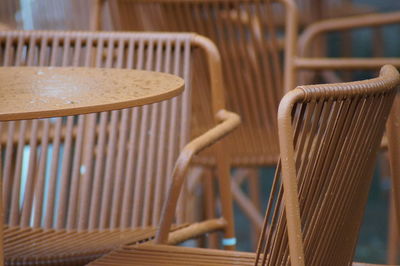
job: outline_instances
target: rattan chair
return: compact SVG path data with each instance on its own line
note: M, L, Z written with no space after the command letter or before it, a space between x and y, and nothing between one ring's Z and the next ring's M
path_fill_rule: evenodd
M339 32L357 29L360 28L369 28L373 30L379 29L383 26L397 24L400 22L400 12L388 12L390 13L374 14L344 18L323 20L309 25L304 31L299 39L299 47L298 58L295 58L295 66L298 71L306 69L309 70L319 70L334 69L348 70L371 69L377 69L381 65L388 63L392 64L396 66L400 66L400 59L396 58L387 58L380 56L381 57L365 58L352 58L350 54L348 57L332 58L326 58L326 56L314 57L312 51L315 47L315 40L319 37L331 32ZM371 43L378 47L384 44L375 45L377 43ZM302 79L298 82L304 82Z
M119 30L188 31L193 31L211 38L216 44L221 52L223 67L224 78L229 89L226 98L227 106L241 115L243 124L236 132L227 138L226 152L231 160L233 167L238 167L232 187L235 198L245 213L250 217L253 227L259 230L262 225L262 216L260 209L258 174L258 167L277 164L279 154L276 115L279 101L283 95L286 82L293 79L289 60L295 53L297 16L295 5L291 0L271 1L243 1L231 0L199 1L183 0L175 1L111 0L97 2L108 2L114 27ZM209 125L209 115L204 109L209 109L209 95L194 93L194 114L197 122L194 126L193 137L200 133ZM208 150L196 157L195 164L208 167L215 164L215 159L212 151ZM286 12L285 25L283 31L279 25L274 25L272 13L276 9ZM250 201L239 186L247 175L255 178L249 178L252 199ZM207 86L207 80L203 78L194 80L193 86L197 88ZM283 44L280 35L285 30L287 36ZM283 64L281 50L282 44L284 48L285 65Z
M260 238L257 253L232 252L195 248L187 248L145 244L126 246L95 261L90 265L258 265L345 265L349 265L352 261L372 177L374 163L389 113L400 83L400 75L393 66L384 66L378 78L358 82L318 85L301 86L290 92L281 100L278 113L279 141L281 152L281 157L270 193L262 232Z
M229 187L229 165L219 144L215 148L218 158L217 171L219 176L222 205L222 217L188 225L186 214L187 184L185 180L186 170L194 155L234 129L240 123L237 115L224 111L224 102L219 53L214 44L207 39L196 34L55 32L48 31L0 31L0 66L76 66L116 68L133 68L169 72L183 77L186 82L186 90L182 96L159 104L126 110L74 117L40 120L1 123L1 133L3 158L2 162L5 220L5 257L7 262L26 262L71 263L75 260L89 261L123 243L149 240L155 238L156 228L161 226L155 241L166 244L170 223L174 221L174 232L169 237L169 244L175 244L210 231L223 230L227 239L234 237L231 198ZM212 113L217 115L213 128L190 141L191 95L191 77L196 75L196 62L191 54L198 51L203 53L210 68ZM226 247L234 248L233 244Z
M322 1L298 0L296 2L299 8L301 29L307 28L311 24L313 24L322 20L332 19L377 13L377 9L364 3L357 3L353 1L345 0L326 0ZM354 42L351 31L342 30L339 34L341 40L340 45L336 46L335 51L340 53L340 57L352 57L352 45ZM314 41L314 45L312 49L312 56L323 57L327 55L327 51L328 39L323 36L319 36L318 40ZM320 73L324 78L324 81L331 83L341 82L336 73L329 70L325 70ZM376 28L373 33L374 35L373 39L376 44L382 43L383 34L380 28ZM384 48L378 45L374 45L373 50L373 55L378 56L383 52ZM311 84L316 77L310 73L308 77L309 82L305 84ZM345 82L350 80L348 72L341 74L345 76Z
M325 70L344 70L348 72L358 70L378 70L380 65L387 64L392 64L400 68L400 59L392 57L382 57L364 58L340 58L312 57L311 49L315 46L315 40L319 37L331 32L340 32L344 30L352 30L360 28L366 28L370 29L374 32L378 29L388 26L395 25L400 23L400 12L390 12L390 13L367 15L369 16L359 16L348 18L333 19L320 21L310 25L302 34L299 39L299 50L298 57L294 59L294 65L300 73L303 71L313 71L320 73ZM388 127L387 138L382 143L383 148L389 148L392 189L392 199L389 216L390 218L388 234L388 264L396 264L397 258L399 241L398 228L400 228L400 207L398 206L400 201L400 187L398 175L400 169L398 169L398 159L400 156L398 153L399 141L397 137L399 130L397 126L397 121L399 114L398 104L395 104L394 110ZM311 81L307 78L304 79L304 75L300 75L299 82L303 84ZM383 43L378 44L374 42L373 45L379 47L384 47ZM350 78L336 75L336 77L345 78ZM375 48L371 47L372 51Z
M300 22L305 25L315 22L322 19L345 17L372 13L377 11L373 7L368 5L364 3L359 3L349 0L324 0L315 2L311 0L296 0L296 4L297 4L301 11L300 18Z

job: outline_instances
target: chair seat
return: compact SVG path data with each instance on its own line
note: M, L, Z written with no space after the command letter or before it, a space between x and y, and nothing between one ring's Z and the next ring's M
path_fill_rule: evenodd
M202 248L194 248L174 246L143 244L144 245L125 246L91 263L90 265L194 265L198 266L203 265L254 265L255 253L206 249Z
M6 227L4 229L4 244L5 260L7 265L24 264L43 265L64 264L85 264L125 244L131 244L138 243L152 239L155 235L157 229L153 227L122 230L82 231L72 231L36 228ZM187 225L177 227L175 226L173 230L179 229Z
M278 135L277 137L275 130L269 130L266 128L253 128L242 126L237 128L235 132L228 136L224 140L224 151L230 156L232 165L236 167L249 167L271 165L276 165L279 158ZM195 157L194 162L195 164L206 165L215 165L215 159L212 148L205 150ZM206 130L199 130L199 132L203 132Z
M124 266L129 265L171 265L201 266L210 265L238 265L243 266L250 265L254 265L256 253L233 251L216 250L200 248L192 248L176 246L162 245L143 244L141 245L134 245L128 246L126 245L90 263L91 266L118 265ZM377 264L371 264L354 262L352 266L380 266Z

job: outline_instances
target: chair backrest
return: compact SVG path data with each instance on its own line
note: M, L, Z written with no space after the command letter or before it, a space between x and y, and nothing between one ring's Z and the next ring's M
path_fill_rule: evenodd
M254 129L246 131L247 145L251 145L253 138L261 138L258 134L262 134L262 138L271 140L268 148L278 154L276 114L279 102L284 92L285 84L284 79L290 80L292 73L288 67L284 70L283 57L288 63L293 55L296 36L296 10L294 4L291 0L274 1L270 0L205 0L201 1L193 0L158 0L154 1L134 0L109 0L112 19L115 28L120 30L173 31L186 31L195 32L208 37L215 42L221 53L223 65L224 78L227 89L227 108L236 112L241 116L243 123L237 132L250 128ZM286 15L284 30L274 24L274 15L277 10ZM280 38L284 32L287 37L283 54L281 49L282 45ZM199 87L204 86L206 79L194 81L193 87ZM208 100L203 96L196 97L202 105L206 106ZM201 131L200 125L193 129ZM206 123L203 119L199 124ZM198 116L195 108L195 116Z
M157 104L117 111L63 118L1 123L1 141L3 153L4 203L6 223L10 225L30 226L49 228L85 229L124 228L157 225L161 214L161 208L165 199L174 164L180 150L188 141L190 136L191 82L192 51L201 46L194 40L199 37L195 34L135 33L115 33L17 31L0 33L0 66L75 66L144 69L171 73L183 77L186 83L184 93L179 97ZM185 194L184 190L177 216L177 223L185 222Z
M393 101L400 83L400 75L393 66L384 66L379 77L374 79L350 83L302 86L290 92L282 99L278 113L279 125L279 138L281 153L281 161L277 170L266 213L263 230L259 243L257 261L257 265L280 265L290 263L294 265L347 265L352 262L360 226L370 186L376 155Z

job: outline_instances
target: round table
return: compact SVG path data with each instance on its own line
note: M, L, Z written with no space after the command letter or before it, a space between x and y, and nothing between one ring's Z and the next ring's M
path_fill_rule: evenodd
M150 104L168 99L178 95L183 91L184 81L180 78L170 74L146 71L119 69L81 68L20 67L19 67L0 67L0 121L46 118L84 114L88 113L108 111ZM0 218L3 222L3 215L2 206L0 203ZM0 188L2 187L2 172L0 166ZM3 240L0 236L0 250L3 250ZM3 223L0 221L0 235L3 231ZM0 253L0 261L4 260L2 251ZM2 189L0 189L0 199L2 198Z
M0 121L66 116L121 109L149 104L165 100L178 95L183 91L184 82L182 78L169 74L156 72L136 70L97 68L68 68L46 67L0 67Z

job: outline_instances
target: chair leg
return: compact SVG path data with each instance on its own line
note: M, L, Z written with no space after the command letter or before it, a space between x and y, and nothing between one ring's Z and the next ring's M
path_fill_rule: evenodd
M189 171L187 179L188 191L188 199L187 197L188 204L186 204L186 216L185 221L192 223L196 222L202 219L204 219L204 215L195 210L202 206L203 202L203 197L201 187L202 187L203 179L202 177L206 169L202 167L191 167Z
M204 220L205 216L205 212L200 212L196 210L198 210L205 207L204 191L203 180L203 176L207 169L203 167L194 166L190 168L187 178L188 184L188 191L186 208L185 212L186 216L185 221L190 223L194 223ZM206 247L206 237L203 235L198 238L192 240L196 242L196 247Z
M234 228L233 203L232 193L231 189L231 177L230 173L231 167L229 160L226 155L223 151L223 146L220 144L218 148L218 160L216 172L218 177L219 185L219 192L221 203L222 215L227 222L224 237L222 242L224 249L229 250L235 250L236 246L236 240Z
M4 247L3 243L4 239L3 238L4 220L3 198L3 178L2 174L0 174L0 266L3 266L4 264ZM0 173L3 173L2 172L2 168L0 164ZM1 151L0 154L0 162L2 158L1 157Z
M395 227L398 229L400 226L400 162L400 153L399 155L400 141L399 135L400 129L400 96L397 96L393 104L387 125L387 132L388 146L389 156L391 175L391 198L393 199L391 202L393 206L393 211L395 218L391 220L395 221Z
M250 198L255 208L260 214L261 216L260 186L260 180L259 169L257 168L255 169L251 169L249 172L248 180L249 184L249 190ZM261 227L255 226L253 226L251 235L252 241L253 250L256 250L258 243L258 241L259 235L261 231Z
M251 222L253 244L257 245L258 238L263 222L263 217L260 212L259 187L259 178L257 170L247 169L238 169L232 179L231 185L232 191L233 196L235 201L246 216ZM249 183L249 191L250 197L244 193L240 186L241 181L243 176L246 176Z
M252 169L249 171L249 175L250 174L248 178L249 182L249 188L250 198L252 201L256 209L260 211L261 210L260 201L260 182L259 177L260 179L259 170L260 169Z
M203 175L204 198L205 214L207 220L215 218L216 204L215 196L214 191L213 177L212 173L209 169L205 169ZM219 249L219 242L217 232L208 234L208 240L207 238L208 247L214 249Z
M399 243L399 234L397 226L396 219L395 211L393 202L394 198L390 192L390 201L389 216L388 237L388 248L387 259L387 263L391 265L395 265L397 262Z
M390 264L396 264L397 256L398 240L398 235L397 231L394 204L393 199L394 201L393 195L390 189L390 178L391 180L389 161L388 152L385 150L381 150L378 155L378 161L380 172L381 181L384 185L384 189L388 196L388 220L387 243L387 262ZM382 147L387 146L381 144Z
M176 222L179 224L181 224L185 222L185 220L188 216L187 212L188 210L188 204L190 207L188 200L183 200L188 198L188 193L187 189L188 183L187 179L185 179L182 185L183 188L178 199L176 207Z

